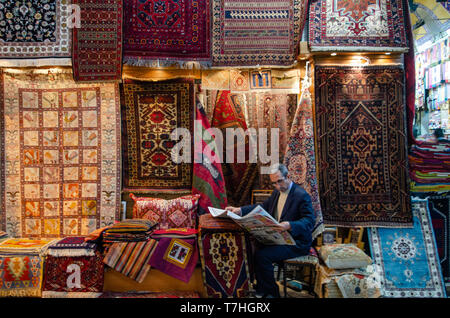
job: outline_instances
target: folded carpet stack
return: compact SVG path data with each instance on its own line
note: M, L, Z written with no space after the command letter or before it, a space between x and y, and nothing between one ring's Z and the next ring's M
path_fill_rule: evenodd
M103 233L103 243L124 242L131 242L144 241L148 240L157 223L151 220L141 219L127 219L117 223L106 229Z
M433 193L441 193L450 191L450 143L440 143L436 144L430 143L422 143L421 145L412 145L409 155L409 160L411 184L411 192L418 194Z

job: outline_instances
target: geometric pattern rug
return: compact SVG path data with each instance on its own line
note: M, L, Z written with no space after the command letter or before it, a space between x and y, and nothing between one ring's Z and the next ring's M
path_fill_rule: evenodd
M370 228L368 233L371 252L374 263L377 265L381 279L381 292L384 297L402 298L409 297L418 298L416 297L430 298L434 297L443 298L447 297L441 271L430 215L427 206L427 200L417 200L412 200L413 228Z
M293 65L305 20L307 5L307 1L295 0L289 0L284 2L241 0L212 0L212 54L213 66L285 65L283 66Z
M167 60L208 60L210 56L210 0L167 0L163 1L145 0L130 0L124 2L124 60L125 64L148 66L147 60L158 60L161 66L166 65Z
M120 199L120 149L119 92L117 84L75 84L71 70L65 69L53 72L25 71L4 74L4 92L0 97L0 107L4 109L5 127L7 133L5 143L6 164L5 179L5 201L1 217L8 233L13 237L56 237L85 235L100 227L110 225L118 218Z
M234 232L212 232L208 231L202 231L198 241L200 250L200 257L202 265L202 274L207 293L210 298L241 298L246 297L250 287L249 267L247 258L246 245L244 233Z
M404 15L409 15L407 6L402 4L407 1L399 0L381 0L377 1L369 0L358 1L346 0L312 0L310 4L309 23L309 43L312 51L406 51L408 48L405 26Z
M7 59L8 66L40 66L40 59L46 60L48 65L58 65L57 59L66 60L70 63L71 50L70 52L72 33L69 26L66 22L69 14L68 6L71 1L52 0L54 1L11 1L1 1L0 10L0 20L3 22L0 26L0 59ZM62 64L67 65L67 61Z
M315 92L316 100L315 107L316 121L315 134L317 141L317 154L320 201L325 225L347 226L396 227L408 227L412 225L411 207L407 179L406 131L404 93L404 74L401 66L366 66L362 67L342 66L316 66L315 79Z
M122 59L122 0L103 0L99 1L85 0L73 0L73 3L80 6L80 23L81 27L73 29L72 61L75 81L96 81L119 80L121 77Z
M181 136L175 140L171 139L171 134L175 128L181 128L192 135L193 129L194 96L193 79L180 79L157 82L145 82L126 79L122 86L123 156L123 187L128 190L143 192L150 189L191 189L192 183L192 157L186 150L182 153L176 149L185 143L188 149L193 145L191 140L179 141L185 137ZM180 164L173 160L172 152L181 156Z
M428 206L430 213L431 218L436 241L437 248L440 260L441 267L445 282L450 282L450 263L449 259L450 251L450 232L449 234L450 226L450 196L432 196L428 197Z

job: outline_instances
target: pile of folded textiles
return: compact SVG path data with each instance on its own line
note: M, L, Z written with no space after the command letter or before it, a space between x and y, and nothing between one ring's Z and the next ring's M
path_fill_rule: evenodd
M111 226L104 230L102 239L103 243L124 242L128 242L145 241L149 239L152 232L158 224L150 220L144 219L126 219Z
M411 192L422 194L433 192L441 193L450 191L450 143L440 143L436 144L430 143L422 143L421 145L412 145L409 155L409 160L411 184Z

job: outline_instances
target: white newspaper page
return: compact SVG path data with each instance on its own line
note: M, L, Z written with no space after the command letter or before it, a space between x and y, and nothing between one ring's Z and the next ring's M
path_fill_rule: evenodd
M226 214L257 239L260 243L268 245L295 245L295 242L289 232L283 229L277 221L266 211L259 205L248 214L243 217L237 215L233 213Z

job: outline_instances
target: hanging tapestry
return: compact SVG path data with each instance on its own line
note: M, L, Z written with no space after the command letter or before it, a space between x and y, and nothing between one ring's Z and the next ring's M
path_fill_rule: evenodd
M250 203L251 190L256 177L258 173L258 168L256 163L250 163L249 153L249 139L242 135L242 130L245 134L247 127L243 108L238 94L231 94L230 91L219 91L217 95L211 126L221 130L223 137L223 149L218 149L221 153L223 173L227 192L227 200L230 205L241 206ZM227 141L227 130L233 131L237 137L233 140ZM233 154L233 158L228 159L226 156L227 151ZM227 149L227 145L232 148ZM240 156L245 157L241 159L240 161Z
M227 200L225 183L220 160L215 154L217 154L217 146L210 130L210 124L207 118L203 106L197 98L195 130L194 134L195 138L194 151L192 194L200 194L198 210L198 214L203 214L208 213L208 207L213 207L223 209L227 206Z
M1 66L27 66L54 65L70 65L71 47L71 39L72 37L69 23L67 23L68 18L72 13L70 9L70 1L59 0L37 1L29 1L3 0L0 6L0 19L3 23L0 24L0 59L7 59L6 64L2 63ZM33 60L37 58L44 58L46 61ZM62 58L59 63L56 58Z
M212 0L212 58L214 66L227 66L280 65L285 66L292 65L295 60L302 31L304 26L307 7L307 1L295 0L290 0L282 2L268 2L264 0L245 0Z
M368 233L371 252L375 264L380 268L381 280L381 292L383 297L392 297L396 298L403 297L423 297L430 298L434 297L445 298L446 293L441 271L430 215L427 206L427 200L412 200L413 228L370 228Z
M118 218L120 199L120 152L119 91L116 84L75 84L71 71L62 70L54 72L26 71L4 74L4 92L5 126L8 136L5 142L6 156L5 187L6 197L5 207L7 232L13 237L54 237L86 235L96 229L111 224Z
M249 79L249 72L247 71L231 69L230 72L230 90L233 91L248 91L249 89L250 84ZM227 89L223 87L219 89Z
M41 297L42 282L44 262L44 254L47 247L54 242L54 240L44 239L35 240L27 239L17 239L13 238L0 243L0 283L0 297Z
M272 153L272 147L274 147L280 156L276 158L279 162L283 162L284 157L289 137L289 133L297 106L297 94L277 94L268 92L266 93L254 93L252 99L255 104L249 116L256 116L257 126L256 128L263 128L267 129L267 153ZM273 188L270 179L269 174L259 174L259 185L258 189L265 189L272 190ZM272 135L272 129L278 129L278 138L274 146L271 141ZM270 164L265 165L269 166Z
M121 80L122 56L122 0L71 0L80 7L80 27L73 28L73 35L72 58L74 77L75 81L98 81Z
M122 108L123 134L123 146L124 150L123 159L123 187L127 190L137 192L144 192L150 189L190 189L192 185L192 165L188 163L177 163L172 160L172 149L179 143L192 143L187 140L174 140L170 138L172 131L177 128L188 129L192 134L194 104L193 85L193 80L187 79L174 80L157 82L141 82L127 79L122 86L123 99Z
M3 108L4 102L4 78L3 72L0 68L0 180L2 180L0 183L0 209L5 212L5 160L6 162L5 155L5 125L4 106ZM7 235L6 231L6 213L2 212L4 213L0 213L0 231L6 235ZM0 235L0 239L3 237Z
M157 245L157 240L150 239L146 241L134 242L113 243L108 249L103 261L108 266L130 278L136 280L139 284L143 281L150 270L151 267L149 262L151 257L154 252Z
M408 191L407 176L406 133L404 91L404 75L401 66L371 66L361 67L339 66L317 66L315 74L315 97L316 127L318 172L320 200L324 224L342 226L366 226L409 227L412 221L410 198Z
M43 286L42 297L47 298L78 297L90 298L100 296L103 290L104 272L104 267L101 256L96 250L96 244L92 243L86 242L84 237L67 237L50 246L46 252Z
M177 238L172 238L168 237L166 238L161 238L158 242L158 244L153 254L150 259L149 263L151 267L157 269L166 274L176 278L188 284L193 273L198 260L198 252L196 238L191 239Z
M162 1L152 0L131 0L124 2L124 60L125 64L142 65L146 59L158 59L160 66L166 59L173 60L204 61L210 59L210 0L166 0Z
M303 84L301 98L291 128L285 155L284 162L289 172L288 176L294 182L303 187L310 196L315 214L315 226L313 230L313 237L315 237L323 231L323 220L319 196L316 169L314 138L313 111L310 91L309 90L310 83L308 82Z
M312 51L407 51L408 47L404 22L404 15L408 14L408 10L403 5L403 0L382 0L376 1L366 0L357 2L346 0L312 0L309 5L309 44Z
M450 282L450 263L449 259L450 251L450 235L449 231L450 227L450 196L430 196L428 199L428 206L430 213L431 219L436 241L437 248L441 266L444 279L446 282Z
M248 293L250 285L248 263L245 242L245 238L243 233L222 232L222 233L206 231L202 231L198 241L202 266L202 275L208 296L212 298L243 298L248 297Z

